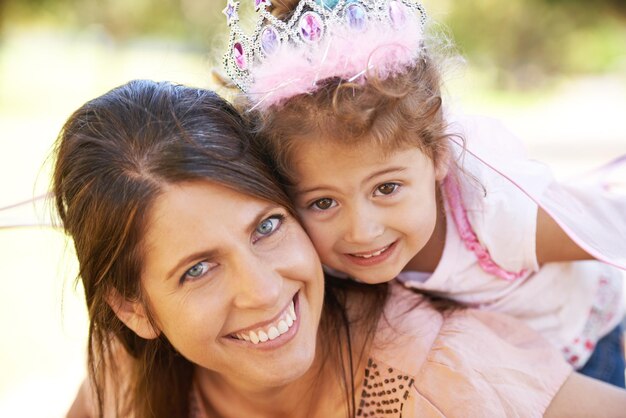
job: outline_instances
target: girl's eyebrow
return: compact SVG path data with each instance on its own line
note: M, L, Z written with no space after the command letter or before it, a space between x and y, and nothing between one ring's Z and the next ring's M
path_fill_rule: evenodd
M366 177L363 181L362 184L366 183L379 176L387 174L401 172L407 170L407 166L395 166L393 167L388 167L384 169L375 172Z
M392 173L399 173L408 169L406 166L395 166L393 167L388 167L372 173L365 178L360 184L364 184L379 176ZM319 185L317 186L302 190L297 190L297 194L301 195L323 190L332 190L333 186Z

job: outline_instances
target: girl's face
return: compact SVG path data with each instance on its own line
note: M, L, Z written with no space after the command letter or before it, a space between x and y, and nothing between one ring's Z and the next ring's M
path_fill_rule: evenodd
M240 386L259 389L283 385L302 375L311 366L316 348L316 339L323 298L323 276L320 262L310 241L296 220L281 206L247 196L216 184L198 181L166 186L163 194L158 197L151 212L144 243L145 263L141 279L158 328L184 357L218 377Z
M300 217L324 264L332 268L343 272L360 281L372 284L388 281L396 277L428 242L435 227L437 210L436 181L443 178L446 170L435 168L430 158L416 148L404 148L385 155L376 145L346 146L326 139L305 142L296 149L295 170L296 181L295 200Z

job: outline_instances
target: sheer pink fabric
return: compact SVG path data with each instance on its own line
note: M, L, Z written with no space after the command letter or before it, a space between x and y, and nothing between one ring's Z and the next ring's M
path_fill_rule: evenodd
M462 152L463 142L453 137L452 142L462 158L475 159L504 177L545 210L580 247L596 258L626 271L626 193L620 192L620 188L608 187L603 178L608 170L626 162L626 158L618 158L603 168L571 182L560 183L553 177L538 179L535 170L546 170L541 163L519 158L519 150L523 148L515 136L507 133L498 122L487 118L462 119L463 132L473 139L465 144L465 153ZM456 131L453 123L450 130ZM626 184L626 179L621 179L622 184Z
M443 314L434 309L424 297L392 281L390 298L386 305L384 318L380 321L366 365L365 378L356 388L358 417L503 417L541 417L560 388L572 371L559 352L539 335L515 319L492 312L458 309ZM192 417L197 418L209 418L198 400L199 393L192 392ZM341 410L336 416L344 416Z

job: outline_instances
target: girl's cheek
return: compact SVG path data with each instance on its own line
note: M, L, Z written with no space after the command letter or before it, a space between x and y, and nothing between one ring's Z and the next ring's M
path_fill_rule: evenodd
M316 224L311 218L311 217L305 215L301 215L300 220L301 218L302 225L307 235L311 236L315 234L315 232L319 230L322 226Z

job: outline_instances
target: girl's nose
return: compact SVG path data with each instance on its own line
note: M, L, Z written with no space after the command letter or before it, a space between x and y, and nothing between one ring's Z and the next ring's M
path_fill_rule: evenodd
M347 227L345 235L345 240L350 243L357 244L369 244L384 233L385 226L375 208L363 207L352 211L352 212L346 219Z

